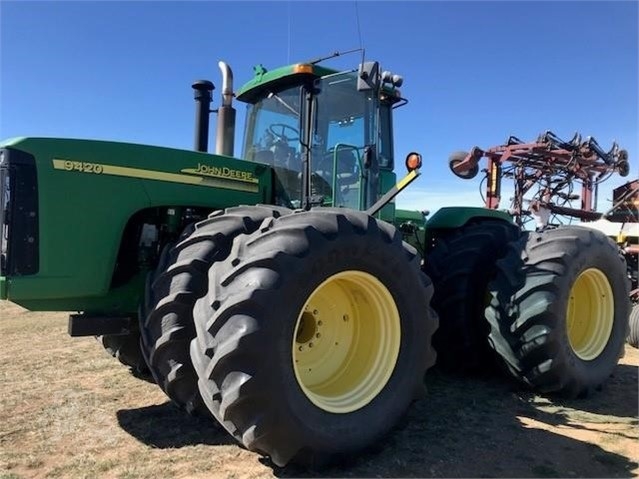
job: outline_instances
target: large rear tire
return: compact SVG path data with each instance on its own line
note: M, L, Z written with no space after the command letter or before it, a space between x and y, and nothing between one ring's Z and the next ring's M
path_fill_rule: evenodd
M211 267L208 294L196 302L194 310L197 337L191 344L191 355L200 379L199 386L203 399L215 417L245 448L265 454L279 467L292 461L313 467L341 456L348 456L373 444L394 427L413 399L424 392L423 374L436 360L430 342L438 320L429 305L433 290L432 283L420 270L418 256L393 227L361 212L323 208L280 217L251 235L236 237L230 258Z
M508 255L498 262L498 274L490 286L492 298L485 314L491 326L490 343L514 376L536 390L545 393L555 393L570 397L586 396L595 389L599 388L612 372L622 354L628 323L629 304L625 262L614 243L600 232L577 226L569 226L537 233L525 232L520 240L511 243Z
M240 206L212 213L209 218L187 228L178 242L165 247L156 270L147 280L147 291L141 319L142 348L150 369L157 383L175 404L191 413L209 415L208 410L202 402L197 386L197 376L190 361L189 350L190 341L195 337L192 310L196 300L206 293L208 284L207 272L212 263L226 258L230 251L233 239L236 235L254 232L265 218L275 217L291 211L286 209L273 206Z
M629 319L629 332L627 338L628 344L636 348L639 348L639 304L635 304L632 308Z
M508 244L519 236L520 231L514 224L499 220L479 220L453 230L446 230L436 235L433 248L427 253L424 268L425 273L432 279L434 286L432 305L440 319L439 327L433 337L433 346L437 352L438 364L443 369L455 372L468 372L477 371L488 366L494 355L488 344L488 334L490 329L484 315L489 299L487 291L489 282L493 279L497 269L496 261L506 255Z

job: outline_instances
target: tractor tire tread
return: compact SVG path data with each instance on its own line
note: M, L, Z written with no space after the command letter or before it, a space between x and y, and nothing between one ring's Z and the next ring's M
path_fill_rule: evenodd
M200 396L197 384L197 375L191 362L189 351L191 341L195 335L192 313L194 302L207 291L208 269L213 262L224 259L229 253L233 238L238 235L250 233L258 227L265 218L290 213L289 209L268 205L234 207L214 212L206 219L187 226L176 242L166 245L161 254L156 270L148 276L142 319L142 339L143 351L156 382L175 404L190 413L200 415L210 415Z
M315 463L326 455L314 439L303 433L297 417L288 410L289 404L283 398L301 394L283 386L274 390L273 374L293 374L279 369L275 356L280 354L275 342L284 341L281 328L275 326L280 316L277 312L278 304L274 299L286 294L286 285L291 285L302 272L313 273L304 269L318 249L334 251L336 268L342 264L337 256L341 245L348 248L367 237L377 247L396 251L397 264L406 264L407 273L423 296L414 299L406 310L419 310L420 324L427 344L412 353L416 360L410 375L410 388L399 382L405 390L410 390L410 399L402 397L400 391L389 416L394 419L396 411L407 405L422 388L423 373L435 363L435 353L430 346L430 338L437 326L437 314L428 306L433 290L432 282L420 271L419 257L414 249L402 242L400 234L392 227L361 212L343 209L321 208L268 220L254 234L235 237L230 255L223 261L213 264L209 272L209 292L195 302L194 317L197 334L191 345L192 362L198 374L201 396L211 412L234 438L248 449L269 455L275 464L282 466L290 462ZM250 277L252 288L245 288ZM341 453L348 453L349 445Z
M496 273L496 261L506 255L508 244L519 236L519 230L514 224L501 220L477 220L454 230L445 230L435 236L435 244L427 253L423 271L432 279L435 289L432 304L440 318L440 326L433 338L433 345L438 353L438 366L450 372L466 373L475 372L485 369L491 365L493 354L489 347L487 339L489 328L484 316L485 302L485 291Z
M622 354L626 328L619 321L620 315L627 318L628 287L625 281L625 264L615 244L601 233L580 226L567 226L540 232L525 232L522 237L510 244L507 255L497 262L498 274L490 284L491 301L486 310L486 317L490 326L489 343L514 377L536 391L570 397L585 397L600 386L611 373ZM569 344L565 321L568 296L574 278L591 264L605 270L613 291L615 310L612 332L603 352L591 362L579 360Z

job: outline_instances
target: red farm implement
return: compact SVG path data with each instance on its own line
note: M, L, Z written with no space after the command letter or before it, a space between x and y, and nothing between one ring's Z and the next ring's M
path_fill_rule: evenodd
M479 172L479 162L484 156L487 160L482 197L487 208L498 209L501 201L502 178L513 180L514 190L509 210L521 227L532 218L536 220L538 228L543 228L559 217L570 217L590 221L600 218L601 214L596 212L598 186L616 172L626 177L630 170L627 151L620 148L615 142L607 153L592 136L583 141L581 135L577 133L570 141L564 141L548 130L532 142L525 142L511 135L505 144L492 147L485 150L475 146L468 152L454 152L449 159L449 167L454 174L463 179L473 179Z

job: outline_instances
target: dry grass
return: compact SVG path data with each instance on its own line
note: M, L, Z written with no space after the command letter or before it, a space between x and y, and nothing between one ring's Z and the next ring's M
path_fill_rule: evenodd
M476 379L455 378L435 372L428 375L429 396L413 405L404 424L374 451L353 459L351 463L319 473L273 467L269 461L238 447L227 434L208 421L191 418L173 408L155 385L135 379L92 338L71 339L66 333L66 314L30 313L6 302L0 302L0 376L3 384L0 399L0 477L72 478L93 477L122 478L191 477L195 478L299 476L388 477L636 477L639 454L637 371L639 352L631 347L603 391L586 400L555 402L520 390L517 386L498 378Z

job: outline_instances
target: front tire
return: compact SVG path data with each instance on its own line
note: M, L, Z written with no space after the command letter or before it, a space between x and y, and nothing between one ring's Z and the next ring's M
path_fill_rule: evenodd
M586 396L595 389L599 388L612 372L622 354L627 328L629 305L625 263L615 244L601 233L582 227L568 226L537 233L526 232L520 240L512 243L508 255L499 262L497 278L490 285L492 300L486 311L486 316L491 326L490 343L514 376L536 390L546 393L555 393L570 397Z
M393 427L415 397L423 392L423 374L436 360L429 342L438 322L429 305L433 290L431 282L420 270L417 252L403 243L396 229L359 211L322 209L288 215L273 221L252 235L236 237L230 258L211 267L208 294L196 302L194 313L198 337L191 343L191 355L200 379L199 386L203 399L215 417L244 447L270 456L273 462L281 467L292 461L313 466L364 449L379 439Z

